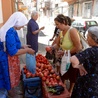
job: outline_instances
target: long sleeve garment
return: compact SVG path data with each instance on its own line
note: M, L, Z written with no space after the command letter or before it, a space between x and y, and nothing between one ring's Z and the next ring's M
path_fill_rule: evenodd
M98 47L91 47L93 48L89 48L82 52L78 54L76 54L76 56L78 59L81 65L82 63L84 67L88 73L87 75L81 76L79 75L75 84L72 94L71 98L98 98Z

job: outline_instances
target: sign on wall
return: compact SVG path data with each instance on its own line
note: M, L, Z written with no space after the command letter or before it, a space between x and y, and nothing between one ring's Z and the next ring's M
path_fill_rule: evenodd
M3 23L3 19L2 12L2 1L0 0L0 23Z

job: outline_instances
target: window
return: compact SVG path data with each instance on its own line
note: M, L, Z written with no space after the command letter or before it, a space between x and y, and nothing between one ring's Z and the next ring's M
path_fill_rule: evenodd
M91 25L96 25L97 23L95 21L91 21L90 24Z
M74 23L73 21L72 26L76 26L77 25L75 21Z

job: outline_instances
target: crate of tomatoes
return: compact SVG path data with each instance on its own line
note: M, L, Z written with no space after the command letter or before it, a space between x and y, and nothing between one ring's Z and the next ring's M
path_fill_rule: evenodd
M25 66L22 71L23 79L23 84L25 96L25 98L43 98L42 95L42 85L41 78L39 77L35 77L34 74L33 74L29 71L28 70L26 67L27 66Z
M40 54L39 53L36 57L36 73L34 74L31 73L27 70L26 65L23 69L23 73L25 77L23 77L24 85L25 88L28 83L29 86L33 86L29 84L29 82L33 82L30 84L35 83L36 85L37 81L39 84L42 83L42 88L41 90L43 98L52 98L53 96L57 96L61 95L65 93L65 89L66 90L66 94L68 93L63 84L61 81L60 76L56 73L54 69L45 56L44 56ZM48 96L53 95L50 97ZM40 82L38 82L39 80ZM39 98L41 98L40 96Z
M69 97L69 93L65 86L62 82L60 78L59 74L57 74L52 66L46 58L40 54L36 56L36 73L42 80L42 89L44 93L43 94L43 98L65 98Z

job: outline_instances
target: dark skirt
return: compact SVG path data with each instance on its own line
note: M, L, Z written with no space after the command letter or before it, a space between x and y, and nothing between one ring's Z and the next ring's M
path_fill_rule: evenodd
M60 74L62 82L64 83L64 81L69 79L71 81L69 82L75 83L78 76L79 70L80 69L74 68L72 66L71 64L70 67L68 71L62 76Z
M79 69L77 68L73 68L72 65L71 63L69 70L62 76L60 74L62 82L64 83L65 80L69 80L71 83L75 83L79 73ZM72 54L70 55L72 56L76 54L76 53Z

